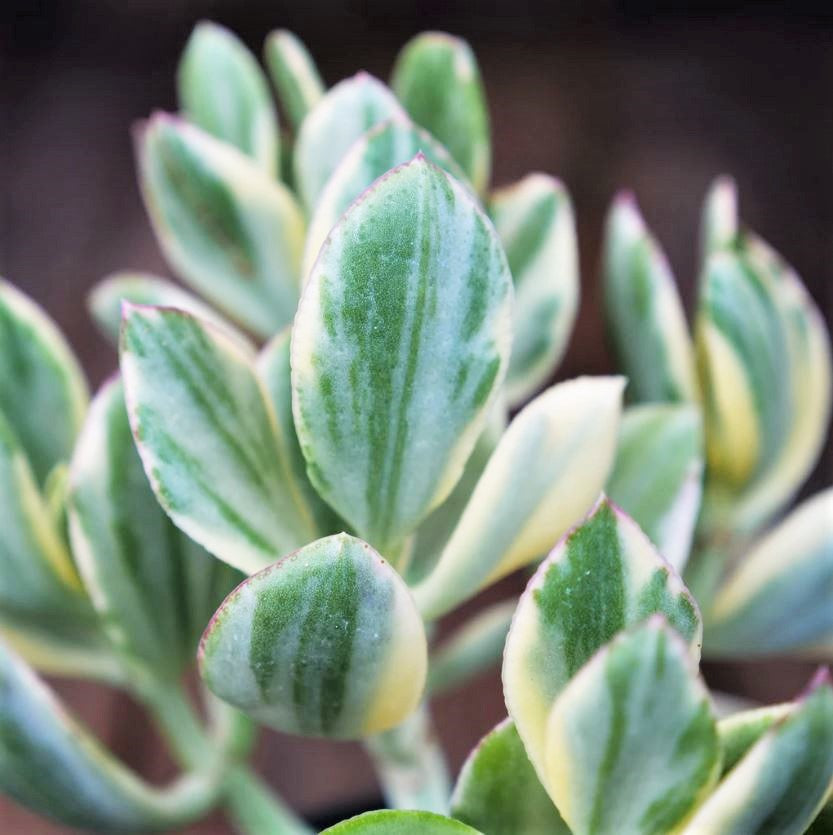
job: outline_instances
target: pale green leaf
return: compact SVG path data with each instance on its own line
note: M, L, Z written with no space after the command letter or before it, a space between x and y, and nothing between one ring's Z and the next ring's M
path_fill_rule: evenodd
M790 702L775 705L740 711L720 720L718 726L722 756L722 776L734 767L760 738L774 725L790 713L794 706ZM715 706L717 709L717 701L715 697Z
M505 371L510 345L511 281L502 250L492 227L468 191L421 156L385 176L343 216L320 253L295 320L292 339L293 410L310 477L320 494L367 540L393 560L405 537L451 492L482 429Z
M490 175L491 157L489 120L485 95L477 62L469 45L463 40L444 33L426 32L415 37L400 51L392 76L392 86L397 96L416 123L425 128L445 146L461 166L476 189L481 192L485 189Z
M396 572L365 543L342 533L314 542L249 578L227 598L208 626L200 647L200 668L204 681L216 695L266 724L288 732L339 738L357 738L389 728L401 722L416 708L426 680L427 648L422 622L405 585Z
M342 822L323 831L320 835L483 835L476 830L460 822L431 812L390 810L381 810L366 813Z
M737 235L739 224L738 220L737 191L734 180L726 176L720 176L714 180L707 193L702 211L700 236L701 240L701 255L704 262L711 253L733 246Z
M269 178L244 154L177 118L157 113L137 134L140 179L147 208L163 251L178 275L243 325L261 336L271 336L291 321L297 306L304 232L303 216L292 194L284 185Z
M264 51L265 61L278 95L279 100L294 130L297 131L307 113L312 110L325 93L325 87L315 64L306 47L294 33L284 29L279 29L270 33L266 40Z

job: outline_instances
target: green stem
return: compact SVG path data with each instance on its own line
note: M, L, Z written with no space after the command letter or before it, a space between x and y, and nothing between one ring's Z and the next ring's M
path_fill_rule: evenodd
M389 806L400 809L411 809L447 813L450 795L450 782L447 766L435 733L427 707L423 704L399 726L372 737L364 742L373 763L384 794Z
M235 827L241 835L311 835L312 830L304 824L290 811L261 779L245 765L236 765L230 771L226 779L226 812Z

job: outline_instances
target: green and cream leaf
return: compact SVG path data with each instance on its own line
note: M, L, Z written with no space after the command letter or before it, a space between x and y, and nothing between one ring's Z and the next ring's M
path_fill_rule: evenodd
M272 31L267 37L264 49L264 58L279 99L294 131L297 131L308 112L312 110L325 94L325 87L314 61L305 46L295 34L285 29Z
M701 254L704 264L710 254L734 246L739 230L737 187L733 179L726 176L720 176L714 180L707 193L702 210L700 238L701 236Z
M365 813L340 823L323 831L320 835L483 835L478 831L459 821L429 812L418 811L380 810Z

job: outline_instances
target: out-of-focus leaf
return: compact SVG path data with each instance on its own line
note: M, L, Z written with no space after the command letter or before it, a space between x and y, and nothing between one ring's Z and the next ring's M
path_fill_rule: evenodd
M661 613L689 644L693 658L698 659L702 632L699 609L681 581L634 522L603 498L584 523L564 538L537 570L520 600L504 651L503 682L506 705L543 784L547 785L545 761L546 722L553 701L589 658L623 629L640 622L655 613Z
M296 132L309 111L312 110L325 93L325 87L315 64L306 47L294 33L284 29L279 29L270 33L266 40L264 51L264 58L280 101L293 128Z
M216 695L262 722L288 732L339 738L357 738L397 725L416 708L424 686L428 651L422 622L405 585L396 572L365 543L343 533L314 542L249 578L227 598L208 626L200 647L200 670L207 685Z
M254 572L315 537L315 524L276 437L276 419L253 365L255 358L239 342L187 313L161 308L143 308L126 304L121 349L121 364L130 421L145 468L158 501L179 528L214 555L246 573Z
M300 127L294 152L295 182L307 211L312 213L327 182L351 146L371 128L380 122L402 113L402 109L392 92L379 80L362 72L335 85L307 115Z
M376 179L392 169L413 159L420 152L433 163L464 182L465 175L443 147L424 130L415 126L404 114L400 113L372 128L355 142L338 165L322 191L308 230L305 249L303 275L307 277L327 236L349 205L365 191Z
M734 245L739 226L738 220L737 191L734 179L726 176L720 176L712 183L704 201L701 222L701 254L704 262L711 253Z
M489 120L485 95L477 62L469 45L463 40L444 33L426 32L415 37L404 46L398 57L392 76L392 86L397 96L416 123L425 128L446 147L461 166L478 192L484 191L490 176L491 154Z
M696 813L683 831L685 835L699 835L708 831L725 835L747 835L751 833L777 833L781 835L798 835L806 830L824 803L833 777L833 691L827 673L814 681L808 694L794 704L787 714L772 725L727 774L714 792Z
M342 822L323 831L320 835L483 835L478 831L458 821L430 812L390 810L381 810L366 813Z
M425 618L439 617L483 587L546 554L569 528L581 520L599 496L613 462L618 431L623 379L616 377L585 377L556 385L537 397L515 417L497 446L435 568L413 591Z
M666 256L648 230L631 195L620 195L613 203L607 221L604 256L605 310L610 338L622 370L629 378L628 396L635 402L689 401L695 399L697 393L694 354L684 312Z
M720 745L708 695L687 646L667 625L663 617L655 615L650 621L614 639L577 672L556 700L547 720L545 763L549 791L565 821L576 835L634 833L665 833L673 831L708 792L720 774ZM698 832L722 832L718 827Z
M36 480L41 485L48 472L59 462L68 459L87 406L87 389L82 373L72 352L55 326L42 309L9 283L0 278L0 411L6 419L5 433L14 432L30 463Z
M577 242L572 203L562 183L544 174L530 174L522 180L491 195L489 209L506 252L515 287L515 302L513 316L513 344L506 384L507 397L511 406L520 404L550 378L563 355L575 320L580 293Z
M295 421L311 480L318 491L362 536L393 560L406 536L451 492L482 429L505 372L510 347L511 281L504 254L491 225L467 190L421 156L385 176L343 216L322 249L299 307L292 334L292 378Z
M195 315L212 324L245 343L248 339L209 305L172 282L149 274L137 272L120 272L109 275L96 285L88 297L88 309L102 333L118 346L122 317L121 305L123 301L146 306L170 307Z
M210 22L201 22L195 28L187 44L178 69L178 91L181 108L191 122L219 139L232 145L256 161L265 172L274 176L279 157L279 137L277 119L267 81L256 59L243 43L228 29Z
M200 634L213 611L240 578L237 572L214 558L176 529L157 503L149 485L131 435L121 381L116 378L105 385L93 401L71 464L70 525L73 550L90 594L114 645L131 660L138 660L153 670L154 675L177 678L195 655Z
M570 835L570 831L544 788L539 781L511 719L506 719L482 739L471 753L462 768L452 799L452 812L455 817L492 835Z
M628 408L623 415L615 464L606 488L608 495L634 519L676 571L681 573L687 561L701 500L703 459L701 422L698 410L686 404L645 404Z
M279 182L269 179L246 155L174 117L158 113L136 135L142 189L149 214L164 253L178 274L229 315L260 336L271 336L291 321L298 302L304 230L303 216L291 192Z
M65 712L52 693L10 650L0 643L0 789L20 803L67 826L106 831L146 833L177 828L205 813L215 800L219 782L208 774L181 779L167 790L152 789L107 753L92 736Z
M776 705L741 711L719 721L718 728L722 753L722 771L724 775L734 767L757 741L774 725L785 717L794 707L790 702Z
M807 653L828 652L833 642L833 487L803 503L754 547L720 590L709 612L705 646L710 655L741 656L773 654L800 651Z

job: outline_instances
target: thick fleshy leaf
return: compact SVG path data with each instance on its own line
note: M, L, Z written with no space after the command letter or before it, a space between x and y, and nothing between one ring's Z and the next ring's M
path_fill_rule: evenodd
M512 720L506 719L480 741L464 764L452 797L452 812L454 817L491 835L570 835L570 831L544 788L539 781Z
M42 484L47 474L57 462L68 459L87 406L87 389L82 373L72 352L55 326L42 309L8 282L0 279L0 409L7 422L6 432L13 431L28 458L38 483Z
M828 653L833 641L833 487L804 502L750 551L719 592L709 613L705 647L710 655L760 655L803 651Z
M181 108L191 122L219 139L232 145L256 161L268 174L275 175L279 154L279 136L276 116L267 81L256 59L243 43L229 29L210 22L201 22L195 28L184 51L178 70L178 91Z
M392 92L380 81L364 72L360 73L335 85L307 115L300 127L294 152L295 182L308 213L313 211L327 182L351 146L371 128L380 122L402 113L402 109Z
M694 354L684 312L666 256L646 227L632 196L627 194L616 198L608 216L604 251L605 309L609 335L622 370L629 378L628 396L635 402L689 401L696 398L696 387Z
M702 434L699 411L692 406L681 404L646 404L628 408L623 415L615 464L606 488L608 495L634 519L676 571L681 573L688 557L701 500L703 463Z
M144 308L126 304L121 349L121 364L130 421L146 471L158 501L180 529L220 559L249 574L273 562L280 555L315 538L315 526L276 437L276 419L253 365L254 359L239 342L188 314L166 308Z
M294 130L297 131L307 113L314 108L325 93L325 87L315 64L306 47L294 33L284 29L274 30L267 38L264 49L264 58L278 95L279 100Z
M698 660L702 631L698 607L681 581L634 522L603 498L585 521L561 541L536 572L522 596L511 627L504 654L503 682L506 704L541 780L546 786L545 747L547 717L554 700L591 656L623 629L640 622L655 613L662 613L689 643L694 660Z
M572 203L562 183L544 174L531 174L514 185L495 191L490 198L489 210L506 252L515 287L515 302L513 316L513 346L506 383L507 397L511 405L520 404L550 378L564 353L576 316L580 293L577 242Z
M574 835L670 833L694 808L720 776L720 744L708 694L686 645L668 626L660 615L613 640L580 669L556 700L547 720L545 762L548 790ZM718 829L701 829L700 833L722 831Z
M722 755L722 771L724 775L734 767L760 738L774 725L788 715L795 706L791 703L783 703L776 705L740 711L720 720L718 726Z
M177 678L195 656L200 635L208 619L231 588L241 579L236 571L212 557L173 526L157 502L148 483L130 431L121 381L116 379L106 384L94 399L72 461L70 496L70 527L73 550L91 596L114 645L131 660L138 660L152 669L155 675Z
M305 222L293 196L285 186L268 178L246 155L174 117L157 114L136 134L141 182L147 208L163 251L178 275L246 327L262 336L270 336L292 321L298 301Z
M413 591L422 612L428 619L442 615L486 585L542 556L589 511L603 488L614 459L624 381L617 377L585 377L556 385L533 400L516 416L497 446L435 568Z
M463 40L444 33L426 32L415 37L400 51L392 76L392 86L397 96L416 123L425 128L447 148L466 173L470 181L480 193L484 190L489 179L491 163L490 129L486 100L478 66L470 46Z
M366 813L342 822L323 831L320 835L483 835L477 831L459 821L430 812L390 810L381 810Z
M430 161L464 182L465 175L443 147L424 130L414 125L404 114L400 113L372 128L356 141L340 162L324 188L310 222L305 247L303 274L307 278L326 237L349 205L381 176L390 170L413 159L420 151Z
M720 176L711 184L704 201L701 222L701 254L704 262L711 253L730 247L734 244L739 230L737 190L733 179L726 176Z
M362 536L392 559L405 537L451 492L482 429L505 372L510 347L511 281L504 254L490 223L467 190L421 156L378 180L360 201L353 204L330 235L311 274L294 325L292 340L293 410L311 481L322 495Z
M118 346L122 320L122 301L149 306L171 307L194 315L224 330L230 335L246 343L248 339L210 306L172 282L156 276L139 272L120 272L109 275L96 285L88 297L88 309L102 333Z
M205 813L215 799L218 782L201 776L183 779L165 791L149 787L106 752L92 736L65 712L52 693L13 653L0 642L0 789L20 803L67 826L104 831L145 833L176 828Z
M288 732L339 738L357 738L395 726L416 708L424 686L427 662L427 646L422 622L405 585L396 572L367 544L343 533L313 542L248 579L226 599L207 628L200 647L200 668L204 681L216 695L264 723Z
M775 722L726 776L684 829L685 835L713 832L723 835L746 835L750 833L777 833L781 835L797 835L805 831L824 803L833 777L833 694L828 675L814 681L809 693L795 704L786 716Z

